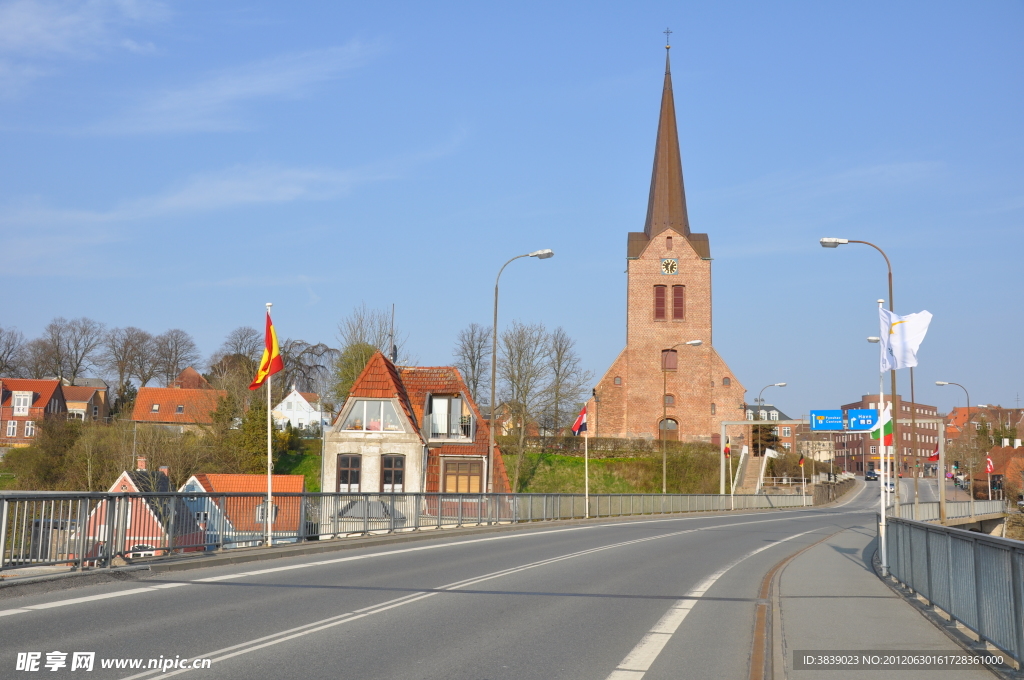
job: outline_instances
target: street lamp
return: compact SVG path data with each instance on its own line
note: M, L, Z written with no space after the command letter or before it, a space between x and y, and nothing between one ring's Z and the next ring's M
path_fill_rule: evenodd
M663 394L662 398L663 406L663 416L658 428L661 441L663 463L662 476L662 494L667 493L667 462L666 443L667 405L666 401L667 397L667 368L666 364L667 356L663 351L662 365L663 377ZM702 345L702 340L693 340L689 341L677 343L664 352L671 352L677 347L684 345L693 346L698 346Z
M820 238L819 244L824 248L836 248L840 245L855 243L867 245L878 251L884 258L887 266L888 276L889 308L890 312L894 312L893 290L893 279L891 263L885 252L875 244L865 241L830 237ZM891 369L891 388L893 405L895 402L897 385L895 369ZM897 442L897 420L894 416L892 420L893 426L893 441ZM894 458L898 469L899 465L898 447L894 445ZM897 507L899 502L899 485L896 485L895 492ZM911 382L913 379L913 369L911 369ZM915 499L916 497L916 480L915 482Z
M974 463L973 459L974 455L973 446L970 442L973 437L973 433L970 429L971 419L970 402L968 390L962 385L958 383L946 381L935 381L937 386L955 385L964 390L967 401L967 421L964 427L969 438L968 443L970 453L969 464L969 492L970 508L972 519L975 515L973 484L973 469ZM946 472L943 466L943 477Z
M490 419L488 453L487 492L493 494L494 478L494 460L495 438L496 408L495 400L496 380L497 328L498 312L499 286L500 277L506 266L515 260L526 257L535 257L539 259L547 259L555 256L552 249L542 249L511 258L502 266L496 278L494 297L493 324L492 329L492 353L490 411Z

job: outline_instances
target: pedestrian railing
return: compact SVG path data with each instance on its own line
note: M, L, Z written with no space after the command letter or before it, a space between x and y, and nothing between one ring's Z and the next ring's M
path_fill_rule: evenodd
M987 501L975 500L974 505L974 511L972 516L970 501L946 502L946 515L948 519L958 519L984 515L999 514L1004 512L1004 502L999 500ZM903 519L908 519L920 521L939 521L939 502L920 502L916 504L909 502L900 504L898 516ZM897 515L895 506L890 506L890 515Z
M268 513L265 493L30 493L0 494L0 571L29 566L63 565L79 568L109 567L126 559L159 558L266 545L266 516L271 516L271 544L287 544L378 533L523 522L695 512L799 507L812 504L809 495L760 495L590 494L588 503L584 494L275 493Z
M990 643L1020 663L1024 658L1024 543L944 526L893 517L888 522L887 540L889 571L898 581L950 617L978 635L981 641Z

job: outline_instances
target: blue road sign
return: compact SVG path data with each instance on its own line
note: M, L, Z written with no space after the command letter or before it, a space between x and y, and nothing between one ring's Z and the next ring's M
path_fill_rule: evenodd
M827 430L840 431L844 429L843 414L842 410L811 410L810 415L811 431L818 431Z
M869 430L873 428L878 420L878 411L874 409L852 409L847 412L848 420L848 426L850 430Z

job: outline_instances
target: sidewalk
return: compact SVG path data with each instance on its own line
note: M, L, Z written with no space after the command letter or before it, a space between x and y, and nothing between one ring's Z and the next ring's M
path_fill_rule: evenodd
M958 680L991 680L997 676L987 669L899 670L794 670L794 650L869 653L922 652L963 653L964 649L882 582L872 568L871 561L876 548L874 523L841 532L799 555L785 567L778 581L775 614L773 618L775 678L844 680L861 678L875 680L918 678Z

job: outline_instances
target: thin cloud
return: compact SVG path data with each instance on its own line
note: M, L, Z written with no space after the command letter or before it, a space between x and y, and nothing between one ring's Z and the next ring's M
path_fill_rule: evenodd
M316 85L333 80L363 64L376 49L353 41L347 45L280 56L213 73L188 86L153 93L121 116L95 125L90 131L102 134L142 134L221 131L244 129L247 125L240 111L241 104L264 99L299 98L307 95Z

